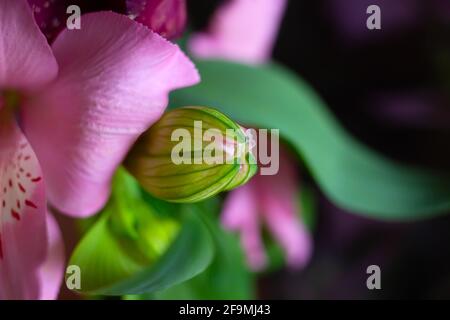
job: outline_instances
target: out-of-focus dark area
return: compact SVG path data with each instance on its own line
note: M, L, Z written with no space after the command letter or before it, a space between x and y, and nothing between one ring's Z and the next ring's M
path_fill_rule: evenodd
M274 59L290 68L312 85L345 127L360 141L390 158L409 165L417 165L435 170L450 172L450 2L446 0L318 0L314 1L290 0L274 53ZM442 215L431 220L408 223L381 222L367 219L338 209L316 191L319 201L314 256L308 267L302 271L282 270L262 276L259 285L260 298L289 299L316 298L320 299L407 298L450 298L450 215ZM205 28L211 14L221 1L197 0L188 2L190 25L194 30ZM381 267L381 290L368 290L366 286L366 268L373 263ZM375 4L381 8L381 30L370 30L366 27L367 7ZM305 174L304 183L309 182Z

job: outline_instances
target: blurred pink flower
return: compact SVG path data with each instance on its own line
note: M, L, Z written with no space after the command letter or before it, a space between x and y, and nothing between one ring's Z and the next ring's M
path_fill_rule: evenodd
M187 17L185 0L128 0L126 1L129 14L131 17L135 17L136 21L142 23L167 39L172 39L180 35L184 30L186 23Z
M189 49L195 55L202 58L222 58L250 64L262 63L270 58L279 27L286 5L286 0L230 0L217 10L210 25L208 32L194 35L189 43Z
M123 16L109 12L83 15L83 26L81 30L64 30L50 48L35 22L26 0L1 0L0 5L0 190L0 299L14 298L19 299L54 298L60 283L62 260L61 248L58 244L60 236L57 226L47 214L47 198L56 209L79 218L90 215L102 208L109 196L112 175L137 137L158 119L167 105L169 91L199 82L199 76L194 66L179 48L143 26Z
M301 221L299 214L299 189L298 176L295 162L283 150L280 155L280 170L276 175L270 176L257 175L247 184L231 192L225 202L222 217L222 223L228 229L240 232L243 249L246 253L248 264L254 270L261 270L268 264L261 235L262 223L266 224L268 229L285 251L287 263L292 267L302 267L308 262L311 255L312 247L310 235Z
M299 189L296 171L296 165L285 152L280 152L280 171L275 176L262 176L257 174L249 183L231 192L225 202L222 217L223 226L231 230L235 230L241 232L241 242L246 255L249 266L254 270L262 270L268 263L261 236L261 228L263 223L267 224L269 230L281 245L286 253L288 264L293 267L302 267L308 262L312 249L312 242L309 234L300 219L297 202ZM220 7L214 16L209 33L195 35L189 44L190 50L200 58L222 58L250 64L256 64L265 63L270 57L286 4L286 0L230 0Z

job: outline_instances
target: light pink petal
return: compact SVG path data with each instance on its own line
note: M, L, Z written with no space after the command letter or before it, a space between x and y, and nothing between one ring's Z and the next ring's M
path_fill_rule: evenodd
M199 76L194 66L179 48L140 24L124 16L108 12L82 15L83 26L81 30L63 31L53 44L54 53L60 66L59 76L55 84L23 110L23 126L41 162L46 179L49 200L57 209L74 216L86 216L101 210L109 195L111 178L115 170L139 135L160 117L167 105L169 91L197 83Z
M26 0L0 0L0 88L27 89L34 89L50 81L56 76L58 67L50 48L44 36L35 23Z
M45 259L47 246L46 227L46 205L42 175L36 156L25 138L11 116L6 114L4 108L0 113L0 246L0 299L39 299L39 292L38 269Z
M221 221L224 227L228 229L233 231L238 230L245 224L254 220L253 217L257 212L257 205L254 198L254 193L250 184L249 183L229 192L224 203L221 217Z
M253 183L251 182L229 193L225 202L221 218L223 226L227 229L233 231L238 231L240 234L242 246L246 256L249 267L255 271L263 269L267 265L267 260L261 235L260 224L260 220L258 216L257 197Z
M222 58L245 63L255 64L262 63L270 58L273 47L286 4L286 0L230 0L220 7L214 16L209 29L207 33L198 34L193 36L189 44L190 51L197 56L203 58Z
M187 18L186 5L185 0L127 0L126 2L129 13L132 17L136 17L136 21L137 21L149 27L155 32L168 39L172 39L180 35L184 30Z
M246 255L247 261L248 266L254 271L261 271L266 267L267 263L267 256L265 252L264 246L261 235L261 229L258 219L255 219L255 223L244 226L241 230L241 240L242 246Z
M295 164L285 151L280 150L280 170L277 175L269 176L257 176L255 180L261 205L266 223L273 236L277 239L286 252L288 264L294 267L302 267L308 262L312 251L312 243L310 235L301 221L299 215L298 196L299 188L297 174Z
M64 267L65 263L64 256L65 256L64 249L64 244L61 231L55 218L51 214L47 214L47 221L48 249L46 260L39 270L40 295L39 298L43 300L53 300L57 298L64 276Z
M292 200L271 198L262 201L264 202L265 218L266 224L273 235L279 242L285 251L288 264L294 267L302 267L309 261L312 251L312 245L311 236L299 219L297 215L297 208L292 205Z

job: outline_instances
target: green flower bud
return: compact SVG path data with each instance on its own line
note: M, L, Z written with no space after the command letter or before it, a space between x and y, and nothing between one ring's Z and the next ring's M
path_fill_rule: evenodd
M125 166L141 184L143 188L156 197L173 202L195 202L203 200L225 190L230 190L246 183L257 171L256 161L250 149L252 140L245 130L219 111L205 107L183 107L167 113L145 133L138 140L125 161Z

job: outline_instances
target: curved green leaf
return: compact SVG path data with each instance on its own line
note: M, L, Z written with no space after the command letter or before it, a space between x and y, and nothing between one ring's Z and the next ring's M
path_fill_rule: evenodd
M202 77L202 82L198 86L177 91L172 96L172 105L206 105L217 108L232 118L244 124L267 128L280 129L280 135L293 145L302 157L310 171L325 194L336 204L350 211L374 217L388 219L414 219L428 217L440 212L450 209L450 179L414 168L403 166L387 159L368 149L346 133L311 88L288 71L277 65L270 65L255 67L220 61L197 61L197 65Z
M163 290L193 277L200 273L210 264L214 251L210 234L207 227L200 217L194 206L171 205L143 194L136 181L123 170L120 170L114 184L113 196L98 220L79 243L70 260L70 265L78 265L81 270L81 292L91 294L114 295L137 294Z
M175 242L165 255L152 267L145 269L133 276L102 291L103 294L115 295L148 293L163 290L192 278L204 271L210 263L212 259L214 250L211 241L210 235L204 224L193 211L187 217L184 225L178 237Z
M203 208L203 219L206 223L212 235L215 246L215 256L209 267L202 273L190 280L168 289L155 295L157 299L192 299L207 300L214 299L218 300L231 299L255 299L255 276L247 268L244 257L238 238L222 229L216 216L211 214L211 201L208 202L200 204Z

